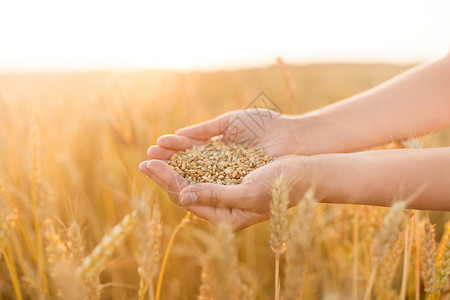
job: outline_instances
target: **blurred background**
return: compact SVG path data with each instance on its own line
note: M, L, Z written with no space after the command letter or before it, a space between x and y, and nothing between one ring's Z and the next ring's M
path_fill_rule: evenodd
M23 298L38 299L58 298L58 292L51 270L51 259L42 255L49 242L36 224L53 223L62 240L69 239L68 228L82 228L81 259L89 254L108 231L133 209L133 201L137 199L153 204L159 202L163 227L161 251L165 251L171 234L186 212L172 203L164 191L138 172L138 164L146 158L146 150L161 135L190 124L208 119L230 110L243 108L263 90L286 113L306 112L340 100L370 88L413 66L445 55L450 49L450 0L355 1L196 1L19 1L0 1L0 222L16 217L5 240L10 250L2 253L12 264L0 259L0 298L10 299L18 293L12 284L17 277ZM380 227L387 210L370 207L321 205L314 219L317 226L311 251L305 259L315 263L306 276L308 299L347 299L350 292L349 282L361 282L352 292L361 300L370 267L370 240ZM212 230L208 224L201 222L180 230L170 256L162 289L162 299L194 299L200 283L199 257L205 254L204 248L192 232L201 229ZM271 299L273 295L273 255L268 244L268 226L265 222L238 233L239 263L251 279L257 299ZM113 255L99 276L103 299L135 299L140 282L137 272L136 246L140 242L131 237ZM450 146L450 134L445 130L420 139L427 146ZM449 214L434 212L431 216L439 238ZM396 274L392 288L398 293L401 277L397 265L389 263L394 269L386 273ZM419 294L412 279L407 288L410 299ZM418 256L413 248L411 256L415 260Z

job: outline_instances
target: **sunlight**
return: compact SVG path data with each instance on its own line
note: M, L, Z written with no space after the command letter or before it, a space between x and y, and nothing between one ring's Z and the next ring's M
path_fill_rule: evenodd
M434 1L432 5L423 0L365 2L350 0L336 2L330 0L299 2L283 1L269 4L254 1L221 3L204 1L168 2L130 1L126 2L88 1L65 2L46 0L37 2L10 1L0 4L0 71L59 70L169 68L182 70L199 69L230 68L271 64L278 55L293 63L332 61L381 62L414 62L429 59L447 52L450 45L449 31L450 27L450 2L444 0Z

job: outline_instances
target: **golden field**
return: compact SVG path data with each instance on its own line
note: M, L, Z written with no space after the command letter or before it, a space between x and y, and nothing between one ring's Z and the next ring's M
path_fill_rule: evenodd
M187 212L173 204L163 190L138 171L138 164L146 158L146 150L161 135L231 110L243 108L263 90L286 114L306 112L363 91L407 69L410 66L325 64L280 67L276 65L264 68L229 71L183 73L163 71L74 73L70 74L2 74L0 80L0 299L138 299L140 286L139 266L149 269L147 294L141 294L141 298L154 299L163 258L172 234ZM439 245L448 213L394 212L384 220L390 209L375 207L319 204L306 212L290 210L294 232L303 237L301 252L289 252L289 241L286 256L301 265L298 277L292 279L286 272L288 266L282 254L280 266L282 299L363 299L368 292L373 299L425 298L426 281L420 278L420 268L426 271L427 254L434 263L435 270L423 278L437 279L442 297L449 288L445 278L439 284L439 268L450 262L450 244L446 235ZM161 287L160 299L194 299L199 297L206 276L220 276L210 282L225 283L228 272L248 289L235 297L243 299L273 299L275 258L269 243L270 231L268 221L232 235L222 232L229 240L222 239L217 243L214 226L200 220L184 219L170 250ZM444 131L424 138L422 142L428 147L450 145L449 133ZM228 256L225 264L218 256L215 264L202 274L202 269L214 255L210 249ZM286 289L296 280L301 292L294 297ZM427 225L428 215L436 228L435 258L431 228ZM387 246L378 265L374 258L381 245ZM152 260L143 259L146 249L160 255ZM381 244L382 238L388 228L391 236ZM294 214L303 213L305 217L295 222ZM98 253L93 250L100 243L106 246ZM121 227L112 228L128 215ZM392 215L401 222L392 225ZM439 297L436 293L427 297L434 300ZM373 287L367 290L372 277ZM158 210L161 218L161 227L158 221ZM157 230L161 236L160 248Z

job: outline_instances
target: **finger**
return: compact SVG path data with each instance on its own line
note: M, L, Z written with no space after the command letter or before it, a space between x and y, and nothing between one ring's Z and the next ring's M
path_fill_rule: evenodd
M189 206L184 208L186 209L195 215L210 222L214 224L217 224L223 221L231 222L231 215L228 208L219 208L207 206Z
M241 210L232 210L228 208L218 208L207 206L190 206L185 208L195 215L212 223L216 225L222 222L227 222L231 224L233 231L238 231L248 227L252 225L263 221L267 218L259 214Z
M184 150L190 148L194 145L198 145L205 144L205 140L200 140L184 136L181 136L172 134L168 134L162 136L158 138L157 143L157 145L161 147L166 149L179 151Z
M208 206L220 208L226 207L227 208L237 208L244 209L249 208L250 202L245 199L250 193L248 185L226 185L205 183L196 184L190 185L181 191L179 204L182 206Z
M177 151L169 149L168 149L154 145L154 146L149 147L147 151L147 156L148 154L149 159L167 160L171 160L170 159L174 153L178 152Z
M181 191L189 185L187 181L167 164L160 160L149 160L151 161L142 162L139 168L142 172L146 174L166 191L175 201L177 204L179 201L179 195Z
M229 114L227 113L213 119L194 125L177 130L175 134L188 137L203 140L211 139L210 138L221 134L225 130L229 123Z

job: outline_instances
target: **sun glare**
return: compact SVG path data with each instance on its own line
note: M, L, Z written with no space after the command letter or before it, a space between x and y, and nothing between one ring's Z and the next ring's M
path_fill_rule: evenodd
M389 1L385 0L373 2L351 0L341 1L283 1L270 3L253 1L210 2L206 1L171 2L137 1L53 1L45 0L36 2L28 1L6 1L0 4L0 71L25 71L109 69L164 68L185 70L196 69L231 68L274 63L275 57L280 56L293 63L332 61L360 61L413 62L429 59L444 53L450 48L449 21L450 2L445 0L433 1L416 0L410 1Z

